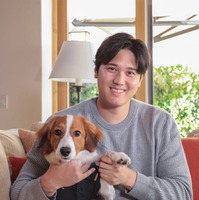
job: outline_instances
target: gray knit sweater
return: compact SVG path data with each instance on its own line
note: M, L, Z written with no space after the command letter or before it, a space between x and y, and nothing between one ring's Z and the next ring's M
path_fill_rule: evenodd
M118 124L114 125L108 123L99 115L96 105L96 98L88 100L67 109L58 112L57 115L73 114L74 115L84 115L90 121L100 128L104 132L105 136L98 148L99 153L102 154L111 151L120 151L124 152L131 157L132 161L130 167L138 173L135 185L132 190L127 192L122 186L116 186L116 196L115 200L131 199L146 200L192 200L192 190L191 179L188 167L182 146L178 129L172 117L166 112L159 108L132 99L129 113L125 120ZM47 169L48 165L41 154L36 150L37 142L28 154L29 159L24 166L18 178L12 186L11 195L11 200L23 200L27 199L32 200L47 200L47 198L43 192L40 183L40 177Z

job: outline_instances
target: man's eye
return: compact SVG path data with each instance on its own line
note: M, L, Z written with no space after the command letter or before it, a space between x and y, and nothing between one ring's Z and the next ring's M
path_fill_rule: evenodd
M75 137L79 137L81 134L82 133L78 130L75 130L73 133Z
M129 71L127 72L128 76L132 76L136 75L136 72L134 71Z
M108 70L112 72L117 70L113 67L108 67Z
M61 130L60 129L56 129L54 132L54 133L56 136L60 136L61 134Z

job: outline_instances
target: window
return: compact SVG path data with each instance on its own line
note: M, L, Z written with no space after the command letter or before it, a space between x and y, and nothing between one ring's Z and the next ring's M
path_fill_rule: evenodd
M199 33L199 3L197 0L183 1L178 0L174 1L163 1L153 0L153 14L156 19L154 23L153 30L154 41L153 48L154 83L154 103L159 106L170 112L175 119L181 132L181 136L185 137L190 131L199 127L199 63L197 58L199 50L199 43L197 40Z

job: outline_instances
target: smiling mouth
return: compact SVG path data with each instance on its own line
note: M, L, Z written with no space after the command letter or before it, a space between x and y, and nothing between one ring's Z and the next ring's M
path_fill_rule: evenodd
M117 93L122 93L126 91L125 89L121 89L111 88L111 90Z

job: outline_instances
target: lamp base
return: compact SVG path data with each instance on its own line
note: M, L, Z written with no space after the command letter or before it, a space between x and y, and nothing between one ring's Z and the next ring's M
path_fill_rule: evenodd
M82 85L73 85L75 86L72 86L76 88L77 96L78 103L80 103L81 99L81 91L82 87L85 87Z

